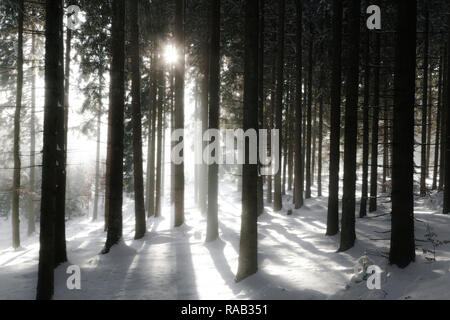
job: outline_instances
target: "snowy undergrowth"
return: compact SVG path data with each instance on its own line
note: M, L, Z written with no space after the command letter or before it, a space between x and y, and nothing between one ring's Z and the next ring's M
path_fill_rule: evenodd
M192 190L188 189L186 195L186 225L178 229L171 228L173 220L170 207L165 207L163 213L164 218L148 220L148 235L142 240L134 241L134 217L132 200L127 199L124 208L124 240L107 255L99 255L105 240L102 221L92 223L87 217L69 221L67 227L67 244L70 263L56 269L55 290L55 299L338 299L450 299L448 287L450 283L450 244L445 244L445 240L450 240L449 230L450 218L438 213L441 195L434 195L416 202L416 226L417 262L403 270L388 265L390 229L390 205L386 198L381 198L379 211L363 219L357 218L357 242L354 248L344 253L336 253L339 243L339 236L325 237L327 197L309 199L301 210L294 210L290 217L286 211L291 208L291 193L284 198L284 211L275 214L268 205L259 222L259 273L238 284L234 282L238 259L240 219L240 193L236 191L236 183L222 182L220 190L220 240L209 244L204 243L206 221L192 203ZM35 294L38 259L38 236L23 237L23 248L15 251L10 248L10 221L1 221L0 229L0 299L33 299ZM383 270L382 281L382 290L368 290L365 282L355 283L350 281L354 273L354 267L359 258L366 254ZM82 274L82 290L71 291L66 288L66 270L69 264L80 265ZM435 262L429 255L434 246L429 240L430 229L443 244L434 248Z

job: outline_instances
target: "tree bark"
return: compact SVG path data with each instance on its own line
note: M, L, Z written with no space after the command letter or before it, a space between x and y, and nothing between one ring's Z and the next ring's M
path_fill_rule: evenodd
M42 173L41 209L40 224L40 244L38 273L37 296L37 300L49 300L53 297L54 285L55 245L56 195L57 176L56 171L58 137L54 134L56 132L63 137L63 132L58 131L58 108L63 110L64 98L64 76L63 61L64 57L63 40L63 0L48 0L46 3L46 18L45 35L46 39L45 68L45 97L44 120L43 160Z
M284 81L284 53L285 19L285 0L278 0L278 20L277 41L278 45L277 56L277 78L276 103L275 128L279 130L279 154L277 158L280 165L278 171L275 175L274 184L274 199L273 208L275 212L281 211L283 206L282 204L281 183L281 164L283 145L283 133L282 123L283 103Z
M166 91L165 82L164 71L161 66L158 77L159 78L158 95L157 126L157 147L156 174L155 213L155 217L161 217L161 213L162 183L162 164L163 146L162 142L163 126L163 112L165 96L165 89Z
M439 168L440 146L441 143L440 138L441 131L442 103L442 87L443 65L443 57L441 54L439 63L438 88L438 98L437 107L436 126L435 141L434 152L434 161L433 180L433 184L432 189L435 190L438 188L438 172Z
M209 114L209 129L219 129L220 101L220 0L213 0L211 8L211 19L210 23L211 29L210 60L210 91ZM207 225L207 230L206 241L209 242L216 240L219 236L218 225L218 174L219 168L217 163L209 165L208 172L208 202Z
M123 185L124 128L124 64L125 60L124 39L125 15L125 4L124 0L113 0L112 6L113 10L112 28L111 35L112 60L111 65L111 99L110 103L112 123L111 138L111 156L109 205L108 222L107 239L102 254L108 254L112 246L117 244L122 239L122 223Z
M303 174L302 136L302 120L303 116L302 114L303 110L302 101L302 14L302 0L296 0L296 76L295 113L295 140L294 181L294 206L296 210L303 206L304 179Z
M175 38L178 48L177 53L178 51L179 60L176 65L175 72L175 128L178 129L184 130L184 108L185 62L185 46L184 23L184 18L185 0L176 0L175 19ZM175 166L175 227L179 227L184 224L184 186L185 182L184 171L184 162ZM184 153L180 156L184 157Z
M149 123L148 151L147 156L147 213L148 217L151 217L155 215L155 164L156 125L156 121L157 99L156 101L158 83L157 78L157 70L159 61L156 51L153 55L151 63L150 79L151 83L150 92ZM154 47L157 52L157 46L155 42Z
M257 228L258 206L258 193L257 189L258 181L258 164L245 163L243 166L242 195L242 212L240 242L239 262L236 280L238 282L257 272L258 268L257 249ZM245 7L245 44L244 89L244 106L243 129L245 133L248 130L258 130L258 70L258 54L258 18L259 14L258 5L258 0L246 0ZM249 162L249 156L250 148L249 143L245 143L245 156L246 162Z
M417 5L415 0L399 0L397 4L398 16L395 68L394 95L393 149L392 202L391 239L389 262L403 268L415 260L414 217L414 199L413 186L414 164L414 112L415 92L416 52L416 33Z
M326 234L330 236L335 235L339 232L339 186L340 142L341 102L341 75L342 35L342 21L343 9L341 0L333 0L332 37L331 49L329 53L332 62L331 87L331 101L330 124L330 154L329 177L329 196L328 203L327 226Z
M21 183L21 170L20 147L20 128L22 104L23 84L23 34L24 12L24 4L23 0L18 0L18 33L17 56L17 72L16 95L16 105L14 119L14 146L13 150L14 162L13 183L12 190L12 224L13 248L16 249L20 247L20 207L19 207Z
M345 251L353 247L356 238L355 227L355 202L356 180L356 167L357 137L358 119L357 115L358 107L359 65L360 29L360 14L361 4L359 0L351 0L349 3L349 38L351 45L348 52L348 70L346 84L345 129L344 171L344 181L342 207L342 217L341 226L342 224L341 241L339 251Z
M428 2L426 1L424 2L425 8L425 18L424 45L423 72L422 97L422 110L421 139L421 167L420 190L420 194L422 197L426 195L427 191L426 181L427 175L427 147L428 115L428 80L429 58L428 56L429 52L429 39L428 35L429 31L429 21Z
M363 118L363 162L362 189L362 193L360 207L360 218L366 217L367 213L368 185L369 159L369 120L370 98L370 78L371 74L370 63L370 31L367 29L366 34L365 60L364 75L364 95Z
M307 115L306 126L307 124L306 133L306 165L305 169L306 173L306 183L305 198L310 200L311 196L311 183L312 185L311 161L312 153L311 155L312 133L312 95L313 67L313 53L312 26L312 22L310 22L310 37L308 55L308 89Z
M139 239L143 238L146 232L146 220L144 194L143 170L142 141L141 88L140 82L141 78L140 68L139 27L138 0L129 1L130 7L129 13L130 17L130 33L131 39L130 43L132 88L131 90L132 98L132 116L133 138L133 163L135 214L135 239Z
M258 23L258 88L258 128L263 130L264 124L264 107L265 101L264 78L264 70L265 38L264 29L265 21L264 16L265 16L264 12L265 0L259 0L258 7L259 12ZM258 184L257 188L258 192L258 215L264 214L264 193L263 189L264 181L263 176L258 172ZM258 141L258 152L260 145Z
M378 157L379 135L379 123L380 101L379 95L380 89L380 33L376 33L375 38L375 48L374 63L375 67L374 82L374 99L372 109L372 138L371 161L370 195L369 206L369 212L375 212L377 209L378 187Z
M35 181L35 167L36 163L35 159L36 149L36 124L35 126L36 118L36 59L36 36L34 32L32 34L32 47L31 51L32 59L32 68L31 101L30 129L30 172L29 191L28 222L28 236L32 235L35 231L35 203L34 205L36 188Z

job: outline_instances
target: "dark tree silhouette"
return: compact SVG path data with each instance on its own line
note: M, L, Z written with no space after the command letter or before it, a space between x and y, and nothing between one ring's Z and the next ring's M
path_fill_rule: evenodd
M403 268L415 260L414 217L414 198L413 185L414 163L413 157L414 151L414 115L415 93L416 49L416 33L417 5L415 0L398 0L397 5L398 14L397 19L397 35L395 65L393 141L392 201L392 217L391 244L389 257L390 263Z
M332 27L333 33L330 54L332 67L331 74L331 94L330 139L330 153L329 176L329 198L328 202L327 235L336 235L339 231L339 174L340 152L340 146L341 98L341 72L342 33L342 21L343 9L341 0L333 0L333 8Z
M125 15L125 4L124 0L113 0L112 4L113 14L111 36L111 51L112 49L110 96L111 122L112 126L111 131L111 152L110 175L109 183L110 185L107 239L102 253L106 254L110 251L111 247L119 242L122 237L122 215L123 193L123 166L124 144L124 69L125 56L124 39Z
M342 225L340 251L345 251L353 247L356 238L355 229L355 202L356 180L356 159L358 116L357 118L358 102L359 70L360 17L361 5L360 0L351 0L349 3L349 40L351 45L348 51L348 67L346 83L345 130L344 169L344 179L342 209Z
M58 108L63 110L64 98L64 66L63 61L64 57L63 40L63 0L48 0L46 3L46 15L45 36L46 40L45 49L45 92L44 125L43 159L42 172L41 210L40 225L40 242L37 296L37 300L48 300L53 297L54 287L55 243L56 198L57 172L57 148L58 138L55 134L63 135L63 131L58 131L58 121L62 120L58 113Z
M146 231L144 193L143 170L142 149L141 96L141 83L139 40L139 27L138 0L133 0L128 2L130 6L129 10L130 32L131 41L130 42L132 89L132 112L133 142L133 163L135 214L135 239L140 239L144 236Z
M257 272L258 268L257 257L257 228L258 206L258 193L257 189L258 179L258 165L254 164L250 164L250 149L251 147L250 142L245 144L245 159L246 163L243 165L242 196L242 210L239 263L236 281L240 281ZM258 106L258 59L254 58L258 56L258 18L259 14L258 5L258 0L246 0L245 7L245 34L244 101L243 131L258 130L258 124Z

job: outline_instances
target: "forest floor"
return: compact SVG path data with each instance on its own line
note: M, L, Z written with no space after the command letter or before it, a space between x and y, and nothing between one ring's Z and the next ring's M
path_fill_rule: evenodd
M99 255L105 240L102 221L93 222L88 218L80 218L67 222L67 246L70 263L60 266L55 272L55 299L280 299L450 299L450 243L439 245L434 254L426 251L434 248L432 242L428 238L443 242L450 239L450 217L439 214L438 210L441 206L442 196L438 194L417 201L415 215L417 262L402 270L388 264L390 229L390 205L387 198L380 198L378 211L363 219L357 218L357 242L354 248L344 253L336 253L339 243L339 236L325 237L327 206L327 197L309 199L301 210L295 210L291 216L287 216L287 209L291 208L291 193L284 198L285 210L275 214L268 205L259 222L259 273L239 283L233 282L238 262L241 205L235 182L222 182L220 186L220 240L208 244L204 243L206 220L191 202L187 200L186 225L178 229L171 228L172 221L170 207L164 207L163 218L148 220L148 233L143 240L134 241L134 221L133 202L127 198L124 207L124 241L107 255ZM37 280L38 252L38 234L31 237L23 236L23 247L17 251L10 248L10 221L0 221L0 299L34 299ZM365 254L383 270L381 290L369 290L364 282L351 281L358 259ZM81 290L67 290L67 267L74 264L81 267ZM187 190L186 199L192 198L192 190ZM22 222L24 235L26 222Z

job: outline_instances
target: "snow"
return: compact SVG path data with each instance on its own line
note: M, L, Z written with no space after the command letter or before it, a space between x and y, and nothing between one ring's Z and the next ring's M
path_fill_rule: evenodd
M171 227L173 220L171 208L166 204L163 210L163 218L148 220L148 232L145 239L134 241L134 214L133 201L127 197L124 206L124 240L107 255L99 255L105 240L102 221L92 222L90 218L77 218L67 223L67 245L70 262L59 267L55 273L55 299L153 299L210 299L214 300L259 299L450 299L450 243L436 247L436 261L428 260L433 256L421 249L433 249L431 243L426 241L427 223L440 241L449 240L450 217L440 214L442 195L437 193L416 202L416 219L417 258L415 263L402 270L388 264L390 219L388 198L380 198L380 210L363 219L357 218L357 241L355 247L344 253L337 253L339 236L325 237L327 206L327 197L309 199L301 210L293 210L293 215L287 216L292 197L290 193L284 199L284 210L276 214L268 205L259 222L259 273L239 283L233 281L237 270L241 204L235 181L222 181L220 185L220 240L208 244L204 242L206 226L206 221L193 204L193 190L188 187L186 195L186 225L177 229ZM22 248L18 250L11 249L11 221L0 221L0 299L34 299L37 280L38 254L38 235L26 236L26 223L22 222ZM351 281L358 261L365 254L382 269L382 290L369 290L365 281L359 282ZM81 290L68 290L66 284L69 275L65 272L70 265L78 265L81 269Z

